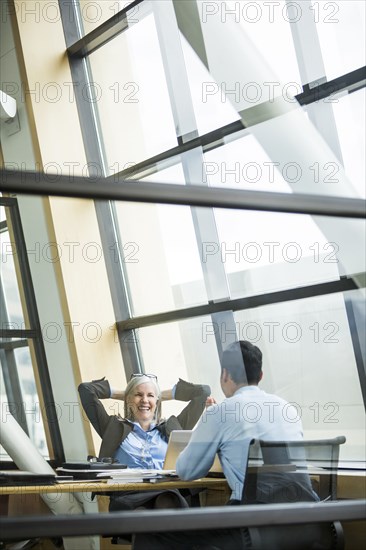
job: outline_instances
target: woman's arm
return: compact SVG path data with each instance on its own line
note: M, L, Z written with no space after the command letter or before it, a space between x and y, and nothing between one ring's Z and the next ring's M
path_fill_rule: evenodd
M162 390L161 395L161 399L162 401L173 400L174 398L173 394L173 390L171 389L167 390Z
M175 395L175 399L189 402L188 404L177 417L182 429L192 429L197 422L205 408L207 399L211 393L211 388L207 385L189 383L179 378L176 388Z
M161 393L161 400L164 401L171 400L175 399L174 394L174 390L172 389L168 389L170 390L163 390ZM211 396L208 396L206 400L206 405L205 403L206 408L211 405L214 404L216 404L216 400Z
M113 399L119 400L123 401L125 397L125 391L123 390L117 390L111 387L111 393L110 397Z
M110 389L109 382L103 378L99 380L95 380L91 382L81 383L78 387L81 402L84 410L89 420L101 438L102 438L107 427L110 417L109 415L100 401L102 399L106 399L110 397Z

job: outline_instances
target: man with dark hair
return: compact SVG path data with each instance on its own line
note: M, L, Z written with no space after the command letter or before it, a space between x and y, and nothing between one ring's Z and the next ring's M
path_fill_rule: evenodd
M176 466L177 474L184 480L198 479L208 474L217 453L224 473L232 492L230 504L241 502L249 444L252 439L277 440L301 440L303 436L301 420L297 408L278 396L268 393L257 387L263 376L262 367L262 353L258 347L247 341L241 340L232 344L224 351L221 362L220 384L226 398L219 404L214 403L206 409L193 432L189 444L179 456Z
M261 390L258 385L262 378L262 354L258 347L243 339L232 344L224 351L221 361L221 374L220 379L221 387L226 398L218 405L210 396L205 403L209 405L194 429L189 443L179 456L176 466L177 473L181 479L188 480L198 479L207 476L217 453L224 473L232 492L228 504L240 504L242 496L249 446L252 439L273 440L301 440L303 436L300 416L296 407L279 397ZM136 537L136 550L143 549L143 542L149 543L149 550L168 548L173 546L177 549L201 548L211 544L217 549L225 550L246 548L246 531L241 529L218 529L208 532L191 532L158 534ZM317 500L309 485L308 500Z
M222 369L225 369L230 375L235 384L239 385L243 384L248 385L257 385L260 381L263 375L262 368L262 353L258 347L250 343L249 341L241 340L232 344L224 351L221 363Z

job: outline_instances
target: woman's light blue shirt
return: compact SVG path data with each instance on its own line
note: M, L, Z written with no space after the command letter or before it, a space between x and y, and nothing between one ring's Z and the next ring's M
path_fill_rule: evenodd
M148 431L144 431L141 427L138 422L133 422L134 428L120 445L115 454L115 460L122 464L126 464L130 468L157 469L162 469L166 453L167 443L162 437L160 432L154 424Z

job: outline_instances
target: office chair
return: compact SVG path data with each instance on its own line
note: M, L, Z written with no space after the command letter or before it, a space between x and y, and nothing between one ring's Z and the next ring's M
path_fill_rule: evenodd
M292 441L274 441L252 440L248 455L248 461L241 502L243 504L258 504L326 501L334 501L336 497L339 448L346 440L342 435L332 439ZM296 550L320 549L318 550L344 549L343 531L340 522L327 523L249 528L252 547L262 550L292 550L296 541Z

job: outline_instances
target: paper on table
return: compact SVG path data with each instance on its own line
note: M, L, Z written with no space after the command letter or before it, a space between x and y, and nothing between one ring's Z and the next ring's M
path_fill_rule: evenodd
M134 478L152 477L158 475L160 472L160 470L149 469L131 468L126 468L126 469L115 471L111 471L105 472L107 471L99 472L97 475L98 478L109 476L113 478L125 479Z
M98 483L103 483L107 482L107 478L103 479L95 479L97 478L89 479L75 479L71 476L69 477L71 478L67 479L56 478L56 483L61 484L84 484L91 483L89 484Z
M117 481L126 483L133 482L141 482L144 480L162 476L165 475L174 475L176 471L172 470L141 469L139 468L126 468L126 469L115 471L102 472L97 474L97 478L100 479L108 476L110 478L107 483L112 483Z

